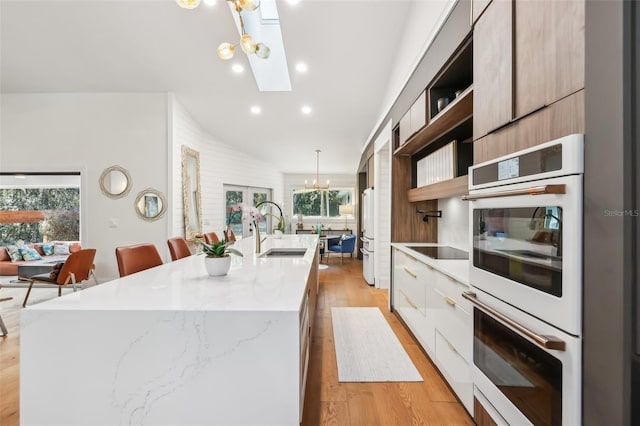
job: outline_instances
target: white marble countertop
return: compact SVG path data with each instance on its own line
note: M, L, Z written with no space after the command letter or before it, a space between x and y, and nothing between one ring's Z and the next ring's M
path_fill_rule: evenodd
M280 239L274 239L270 234L262 244L262 254L271 248L307 248L304 257L263 257L255 253L255 238L248 238L239 241L233 246L243 252L243 257L232 255L231 269L225 277L211 277L206 273L203 254L195 255L108 282L74 293L26 308L30 310L63 310L67 311L104 310L142 311L149 310L178 311L293 311L299 310L308 277L311 270L318 241L318 235L285 235Z
M412 256L422 262L431 266L441 272L464 284L469 285L469 260L461 259L435 259L409 248L412 246L435 247L445 247L447 245L430 243L391 243L391 246L400 250ZM468 255L472 256L471 251ZM468 249L463 250L468 251Z

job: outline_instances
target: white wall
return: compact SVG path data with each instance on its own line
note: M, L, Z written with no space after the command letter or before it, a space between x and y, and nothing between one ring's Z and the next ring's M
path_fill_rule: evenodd
M314 179L315 171L310 171L310 174L284 174L284 198L283 210L288 224L291 223L291 232L295 233L297 222L297 217L293 217L292 206L292 194L293 190L304 186L305 179L310 182ZM354 189L354 213L346 222L348 227L355 235L356 231L356 221L359 207L358 203L359 197L355 191L357 187L357 175L343 174L320 174L320 181L325 182L329 179L331 188L350 188ZM345 217L338 217L340 218L324 219L319 223L326 225L325 228L338 229L344 229L345 223ZM316 226L317 221L308 219L303 222L305 228L310 228Z
M463 201L458 197L443 199L438 199L438 209L442 211L442 218L433 220L438 220L438 243L442 245L449 245L466 251L470 251L469 210L469 202Z
M200 173L202 198L203 232L215 231L222 239L222 232L225 227L225 203L223 185L228 184L272 189L272 200L282 205L283 199L283 174L263 161L256 158L218 140L203 130L174 96L170 96L170 109L171 167L174 171L171 183L171 198L173 206L170 231L173 236L184 235L184 228L181 167L181 148L184 144L200 153Z
M390 288L390 282L391 270L390 266L391 258L390 253L391 231L391 167L392 123L390 119L374 143L374 224L375 228L374 251L374 267L375 287L380 288Z
M151 223L141 220L134 211L134 201L139 191L151 187L167 194L167 94L86 94L3 94L1 99L0 122L0 169L4 172L31 171L80 171L82 180L81 197L81 240L84 248L97 248L95 264L99 282L118 277L114 247L144 242L155 243L166 260L169 256L166 245L167 216ZM115 200L101 194L98 180L103 170L111 165L119 165L129 170L134 184L127 197ZM117 227L110 227L110 220L117 221Z
M381 107L380 113L381 119L385 116L416 67L455 4L457 0L414 0L408 15L408 19L404 26L404 33L394 61L394 66L391 72Z

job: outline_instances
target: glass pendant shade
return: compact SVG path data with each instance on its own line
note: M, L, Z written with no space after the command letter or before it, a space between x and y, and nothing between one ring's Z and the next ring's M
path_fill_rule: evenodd
M176 0L176 3L182 8L189 9L193 9L197 7L201 2L201 0Z
M253 37L249 34L243 34L240 39L240 44L243 51L247 54L251 54L256 52L256 45L253 41Z
M270 55L270 48L266 45L263 43L257 43L255 52L256 56L262 59L267 59Z
M217 49L217 53L220 59L226 60L231 59L234 55L235 47L233 44L227 43L221 43Z

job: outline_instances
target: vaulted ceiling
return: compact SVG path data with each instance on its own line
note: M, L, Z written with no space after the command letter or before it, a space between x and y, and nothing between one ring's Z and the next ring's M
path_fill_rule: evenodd
M203 5L193 10L180 9L173 0L107 1L3 0L1 4L1 89L3 93L80 92L172 92L202 127L214 138L267 161L286 174L315 170L315 149L321 149L321 168L323 173L355 173L363 146L380 116L395 58L411 8L411 0L360 1L304 0L295 5L283 0L277 2L292 87L291 92L259 92L245 55L239 50L232 61L221 61L214 51L220 42L237 40L237 31L226 2L219 0L212 6ZM303 74L296 72L295 64L305 62L309 70ZM243 64L245 72L237 75L231 69L232 64ZM250 114L250 106L261 106L261 115ZM311 106L311 114L300 113L303 105Z

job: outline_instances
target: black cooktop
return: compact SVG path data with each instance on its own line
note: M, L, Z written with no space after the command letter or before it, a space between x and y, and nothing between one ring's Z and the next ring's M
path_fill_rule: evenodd
M408 246L409 249L414 250L429 257L436 259L468 259L469 257L468 252L462 250L447 246L426 247L422 246Z

